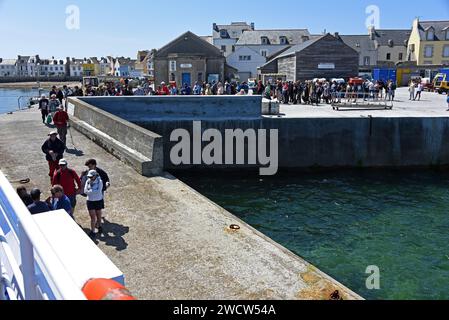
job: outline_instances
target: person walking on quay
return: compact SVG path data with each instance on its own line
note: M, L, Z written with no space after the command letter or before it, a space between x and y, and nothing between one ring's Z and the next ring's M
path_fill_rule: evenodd
M69 116L62 106L60 106L55 114L53 118L53 122L57 129L58 134L60 139L64 144L65 148L66 151L67 149L67 140L66 142L68 124L69 120Z
M57 92L56 96L61 105L63 104L64 94L61 88L60 87L57 91Z
M413 100L414 102L415 98L415 85L413 81L410 81L409 90L410 96L409 100Z
M72 214L74 213L76 206L77 202L76 198L77 194L79 194L83 187L81 183L81 179L76 172L68 167L68 163L65 159L61 159L59 162L60 169L56 171L53 177L52 184L53 186L58 185L62 186L65 192L65 195L69 198L72 209Z
M31 197L29 193L28 195L27 189L25 187L21 186L22 187L18 187L17 190L16 189L18 195L22 201L25 205L26 206L32 205L33 201Z
M33 203L32 204L28 206L28 209L32 215L40 214L43 213L51 211L51 209L49 205L41 200L41 191L38 189L33 189L30 194L33 201Z
M64 190L62 186L58 185L56 185L52 187L51 191L52 197L48 198L46 202L50 207L53 211L61 210L65 210L71 217L73 220L73 211L71 206L70 199L64 194Z
M90 170L87 176L88 178L83 192L87 195L87 206L91 220L91 231L89 235L93 240L96 234L95 232L97 228L99 234L103 234L102 223L102 211L104 208L103 183L99 175L95 170Z
M417 86L416 91L416 95L414 99L420 101L422 92L423 91L423 87L422 83L419 83Z
M39 101L39 110L41 110L42 120L45 125L49 112L49 100L47 99L45 94L44 93L41 97L41 98Z
M68 111L68 97L71 96L72 92L71 91L67 86L68 85L64 85L62 90L64 98L64 108L67 113Z
M57 138L58 133L56 131L52 131L49 135L49 139L45 141L41 148L42 152L46 155L46 159L49 165L49 175L52 182L52 178L53 179L55 171L59 169L59 162L64 156L65 146L63 142Z
M50 99L49 106L49 112L51 115L53 119L54 115L58 109L61 105L55 94L53 94Z

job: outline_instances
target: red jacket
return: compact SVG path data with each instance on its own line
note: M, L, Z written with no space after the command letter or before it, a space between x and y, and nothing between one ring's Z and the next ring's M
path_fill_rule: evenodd
M56 127L60 128L64 128L67 127L67 124L69 120L69 116L68 116L67 112L63 111L57 111L54 116L53 121Z
M68 196L72 196L76 195L76 189L81 189L84 187L82 186L81 185L81 181L78 175L75 171L71 169L63 170L59 169L61 170L56 171L53 178L52 182L53 186L56 185L60 185L62 186L64 190L64 194ZM77 188L75 187L77 186L79 187Z

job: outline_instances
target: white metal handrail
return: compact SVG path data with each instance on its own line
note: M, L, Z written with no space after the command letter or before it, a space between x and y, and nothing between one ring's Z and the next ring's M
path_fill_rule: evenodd
M20 270L21 274L13 275L19 279L23 277L23 281L17 281L19 296L26 300L36 300L45 298L38 294L38 286L35 265L39 268L48 284L55 298L59 300L86 300L80 288L78 288L71 276L67 271L25 206L14 190L12 186L0 170L0 215L4 212L3 217L13 228L8 232L14 232L19 240L20 248L21 265ZM1 254L6 250L0 250L0 262L12 259L10 255ZM18 261L8 261L10 265L18 264ZM9 247L3 242L0 238L0 246Z

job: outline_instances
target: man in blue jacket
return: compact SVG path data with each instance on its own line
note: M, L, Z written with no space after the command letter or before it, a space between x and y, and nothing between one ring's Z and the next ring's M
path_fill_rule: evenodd
M70 200L64 193L64 191L63 187L59 185L55 185L51 190L52 197L51 198L47 199L47 203L51 208L53 211L60 210L65 210L72 218L73 220L73 212Z

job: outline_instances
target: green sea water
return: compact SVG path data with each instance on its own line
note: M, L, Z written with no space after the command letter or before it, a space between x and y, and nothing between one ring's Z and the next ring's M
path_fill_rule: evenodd
M188 175L176 173L177 177L262 232L367 299L449 299L449 173L427 172L354 171L334 173L290 173L268 178L227 175L220 176L208 174ZM366 274L367 266L377 266L380 270L380 290L367 290L366 281L370 274Z

